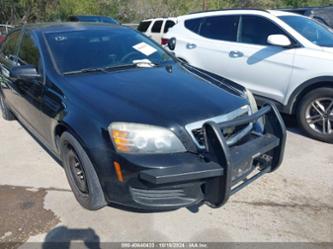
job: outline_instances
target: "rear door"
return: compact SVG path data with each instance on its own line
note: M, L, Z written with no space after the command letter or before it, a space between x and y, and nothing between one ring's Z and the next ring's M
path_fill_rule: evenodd
M176 52L178 57L182 57L184 55L186 61L195 66L217 74L219 74L227 78L234 78L235 74L239 73L239 70L233 65L233 61L230 58L230 51L234 50L237 37L237 33L239 20L239 16L235 15L223 15L219 16L212 16L187 20L185 22L185 28L191 31L186 41L177 40L177 47L180 51L180 53Z

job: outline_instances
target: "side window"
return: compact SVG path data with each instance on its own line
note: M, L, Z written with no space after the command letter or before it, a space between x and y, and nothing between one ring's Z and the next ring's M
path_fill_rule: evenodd
M205 19L203 18L196 18L194 19L190 19L185 21L185 23L184 23L186 28L191 31L195 33L199 34L200 26L202 22Z
M237 39L237 33L239 20L239 16L227 15L223 16L217 16L207 17L203 23L200 29L200 35L205 37L207 38L220 40L227 41L236 41Z
M14 61L16 61L15 60L17 53L17 48L20 36L20 31L16 31L8 35L2 47L1 53L8 59Z
M167 33L169 29L175 25L175 22L170 20L167 20L164 27L164 33Z
M137 30L141 32L146 32L148 29L151 23L151 21L144 21L140 22L140 23L137 29Z
M19 65L34 65L39 71L40 73L41 69L41 65L40 54L38 49L36 45L30 34L27 33L23 35L21 45L18 56L18 61Z
M262 17L257 16L253 16L247 15L249 16L242 16L242 22L241 29L239 37L239 42L240 42L259 45L268 45L267 40L268 36L274 34L285 34L284 31L275 24L272 22Z
M157 22L156 20L152 28L152 33L160 33L163 22L162 20L158 20Z

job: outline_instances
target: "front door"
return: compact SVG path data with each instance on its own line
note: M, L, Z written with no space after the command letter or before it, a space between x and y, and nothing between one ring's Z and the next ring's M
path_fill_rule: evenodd
M27 123L36 131L40 131L41 107L42 96L44 87L43 81L43 70L41 58L39 50L34 40L33 36L29 33L24 33L21 44L18 54L18 58L17 62L18 66L31 65L35 67L40 75L40 77L38 77L30 78L32 77L16 79L14 82L15 87L19 95L19 100L17 104L20 110L22 116Z
M231 79L243 85L251 90L256 94L270 98L283 104L285 97L293 70L294 57L296 52L295 48L287 48L272 46L267 43L268 36L274 34L280 34L287 35L281 28L271 21L263 17L252 15L243 15L240 20L240 26L237 43L235 43L233 48L229 52L229 56L230 64L237 68L238 73L235 73Z

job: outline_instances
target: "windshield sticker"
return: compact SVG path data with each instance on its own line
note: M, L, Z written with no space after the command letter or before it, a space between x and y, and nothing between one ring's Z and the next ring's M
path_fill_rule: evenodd
M157 51L156 49L144 42L141 42L141 43L134 45L133 48L138 51L147 56L149 56Z

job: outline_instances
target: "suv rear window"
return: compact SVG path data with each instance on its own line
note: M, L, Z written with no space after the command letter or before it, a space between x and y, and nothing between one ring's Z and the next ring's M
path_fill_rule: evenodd
M237 33L239 18L239 16L213 16L209 17L192 19L185 21L185 27L190 30L204 37L212 39L228 41L237 41Z
M137 29L137 30L141 32L146 32L148 29L151 23L151 21L144 21L140 22L140 23Z
M158 20L160 21L155 21L155 22L152 28L152 33L160 33L163 22L162 20Z
M207 17L201 26L200 31L200 35L201 35L207 38L228 41L236 41L237 39L237 32L238 28L239 16L213 16L211 17Z
M175 22L170 20L167 20L165 25L164 28L164 33L167 33L169 29L175 25Z
M185 21L185 23L184 23L186 28L195 33L199 34L199 30L200 26L201 23L204 18L198 18L194 19L190 19Z

